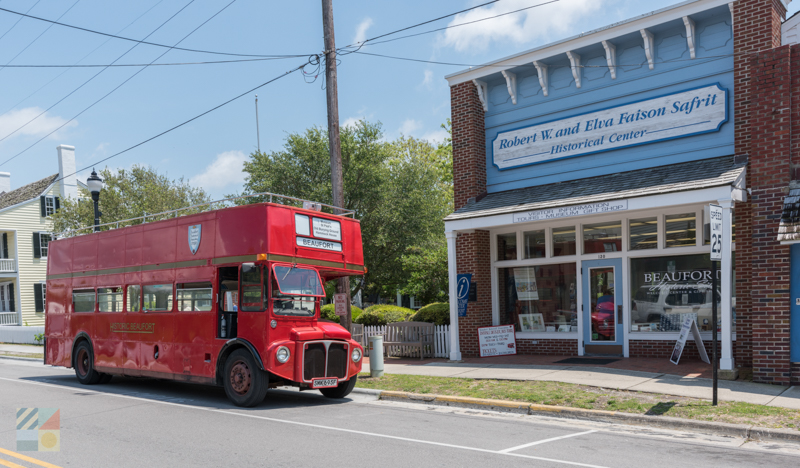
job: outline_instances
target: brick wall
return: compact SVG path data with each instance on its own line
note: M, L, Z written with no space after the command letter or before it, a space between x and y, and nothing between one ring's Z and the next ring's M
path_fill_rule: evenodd
M759 138L768 123L761 121L752 123L753 118L759 118L752 107L751 92L753 88L751 81L751 70L754 65L753 54L779 47L781 42L780 26L786 12L781 0L740 0L734 3L734 94L735 155L737 159L748 164L747 188L752 189L764 181L752 178L753 138ZM772 255L762 240L769 233L756 231L762 228L754 219L754 209L762 219L771 215L762 207L754 207L752 197L746 202L737 202L734 211L734 223L736 227L736 297L737 321L735 329L738 338L734 345L734 359L737 366L744 367L754 366L754 353L771 350L754 350L754 340L759 340L758 348L763 347L760 343L770 335L766 329L758 328L760 317L754 324L754 300L751 294L751 286L754 280L764 282L762 274L755 265ZM760 299L776 299L759 297L756 302L755 314L763 316L765 312ZM771 373L768 363L762 358L758 365L764 369L763 374ZM772 381L765 375L759 374L757 378L763 381ZM754 242L760 244L756 253L753 249ZM754 329L759 329L759 337L754 337ZM760 99L765 96L754 95L753 99ZM758 291L759 295L774 294ZM767 195L759 192L753 193L758 196ZM777 220L772 221L777 227ZM761 90L755 88L756 94Z
M750 286L751 303L750 322L752 330L753 381L788 384L792 378L789 359L790 267L789 247L778 243L777 232L787 187L791 179L791 171L793 94L800 98L798 91L793 91L792 63L800 60L800 47L785 46L751 54L750 71L750 161L748 175L751 185L752 268Z
M465 206L469 199L477 197L486 193L486 156L484 112L478 96L476 86L471 82L467 82L451 87L451 113L455 210Z
M631 339L629 342L629 355L631 358L644 357L649 358L670 359L676 340L635 340ZM685 344L681 359L687 358L696 359L700 359L700 355L694 340L690 339ZM712 354L712 341L704 341L704 346L707 354L710 360ZM721 343L718 343L718 353L721 353Z
M477 283L477 301L468 303L467 317L459 317L459 340L462 357L475 357L479 355L477 327L492 326L490 256L489 231L478 231L468 234L460 234L457 239L457 273L472 273L472 281Z
M535 340L523 339L516 340L518 354L533 355L578 356L578 341L574 339L537 339Z

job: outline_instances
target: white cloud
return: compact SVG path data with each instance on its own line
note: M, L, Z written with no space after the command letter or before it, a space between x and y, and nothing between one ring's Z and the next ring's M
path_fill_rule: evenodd
M411 136L418 130L422 128L422 123L416 120L412 119L408 119L404 121L399 129L399 131L402 135Z
M433 82L434 72L431 70L424 70L424 77L422 83L422 85L430 89Z
M27 107L29 108L16 109L11 111L4 115L0 116L0 138L4 137L15 131L24 125L26 125L13 135L18 136L22 135L38 137L46 135L67 122L67 119L46 113L37 118L44 110L37 107ZM77 121L72 121L59 131L50 136L50 139L61 138L63 130L74 127L78 125Z
M190 184L201 187L207 191L212 191L225 188L235 184L242 184L244 181L244 175L242 172L243 163L247 160L247 156L241 151L229 151L217 155L213 162L207 166L203 172L193 177L189 180Z
M340 127L346 127L350 126L353 127L357 124L356 123L365 118L363 117L350 117L340 124Z
M557 2L464 26L446 29L442 42L458 51L473 51L478 52L486 50L492 41L507 43L511 42L517 45L536 40L544 40L548 42L554 38L561 37L569 31L577 22L593 16L604 7L608 0L572 0L568 2ZM473 21L521 9L531 5L530 0L508 0L458 15L447 25L450 26Z
M362 42L367 39L366 34L368 30L373 24L373 20L367 16L365 19L361 21L357 27L355 36L353 40L354 43L358 43Z
M446 130L440 128L434 131L425 133L421 138L429 141L433 143L441 143L450 136Z

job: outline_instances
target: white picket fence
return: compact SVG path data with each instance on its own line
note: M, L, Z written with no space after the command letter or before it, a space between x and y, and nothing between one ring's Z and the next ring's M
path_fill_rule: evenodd
M434 347L433 353L435 358L448 358L450 350L450 340L449 325L434 325L434 337L433 341ZM355 339L360 342L364 347L366 356L369 356L369 337L377 335L386 335L386 326L362 326L358 327L354 324L353 334ZM395 357L419 357L418 352L414 349L398 349L391 350L389 355ZM429 354L430 350L426 350L426 354ZM360 327L363 327L363 333L361 332Z

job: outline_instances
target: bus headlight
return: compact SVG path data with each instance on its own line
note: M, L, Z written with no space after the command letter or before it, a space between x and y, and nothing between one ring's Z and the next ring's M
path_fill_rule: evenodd
M281 346L277 351L276 355L276 359L277 359L279 363L285 363L289 360L290 356L290 351L287 347L283 346Z
M351 355L353 363L354 362L359 362L362 356L362 351L358 348L354 348Z

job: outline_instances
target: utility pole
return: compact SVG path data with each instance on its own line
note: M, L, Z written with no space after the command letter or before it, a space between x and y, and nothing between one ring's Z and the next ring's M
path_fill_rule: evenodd
M257 149L260 154L260 132L259 127L258 106L258 98L256 93L255 98L255 114L256 118L257 138Z
M333 206L344 207L343 176L339 128L338 97L336 61L336 54L332 0L322 0L323 29L324 37L326 90L327 94L328 127L331 167L331 174L333 198ZM347 293L346 310L346 315L340 319L341 325L349 331L351 326L350 287L348 276L337 279L337 293Z

